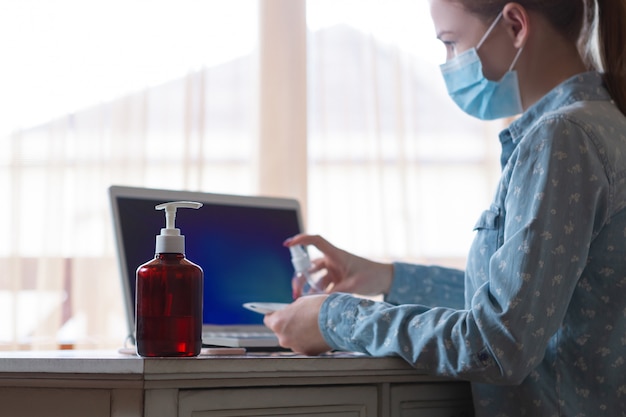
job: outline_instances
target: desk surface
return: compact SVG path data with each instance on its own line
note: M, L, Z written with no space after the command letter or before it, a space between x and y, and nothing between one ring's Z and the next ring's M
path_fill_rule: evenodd
M347 410L356 410L354 415L386 417L404 416L408 409L431 410L433 414L418 414L427 416L454 415L471 415L471 398L468 384L425 375L398 357L377 358L342 353L311 357L284 352L276 353L249 353L237 356L201 356L194 358L143 358L111 351L20 351L16 352L0 352L0 404L14 417L30 417L34 415L110 417L189 417L197 415L262 416L277 415L311 415L310 410L318 410L321 415L346 415Z
M278 375L294 372L321 375L325 374L340 375L345 372L352 375L365 374L370 376L398 375L403 374L414 377L430 378L417 371L404 361L397 357L375 358L355 354L339 353L313 357L298 355L288 352L264 353L256 352L233 356L220 355L189 358L144 358L134 355L123 354L113 351L12 351L0 352L0 377L12 374L53 374L70 376L74 375L87 374L143 376L147 379L156 375L175 375L177 379L184 375L190 376L198 374L218 376L226 373L231 378L241 377L247 379L256 376Z

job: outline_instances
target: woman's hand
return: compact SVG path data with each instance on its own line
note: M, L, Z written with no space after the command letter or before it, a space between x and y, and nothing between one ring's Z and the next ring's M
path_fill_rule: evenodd
M291 304L284 308L275 312L265 315L264 320L264 324L273 331L278 337L279 343L282 347L291 349L295 352L313 356L329 351L331 347L326 344L319 328L318 322L318 318L321 306L328 296L326 295L308 295L310 296L300 297Z
M380 295L389 291L393 277L393 266L389 264L374 262L349 253L334 246L320 236L301 234L288 239L284 246L303 245L314 245L324 256L312 261L313 266L312 273L326 268L327 274L321 279L320 286L328 292L339 292L354 293L367 296Z

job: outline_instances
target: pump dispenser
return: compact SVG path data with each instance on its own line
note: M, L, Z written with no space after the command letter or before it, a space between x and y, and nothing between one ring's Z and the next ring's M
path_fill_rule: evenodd
M294 268L294 274L292 280L292 286L294 293L294 298L301 296L315 294L324 292L323 288L320 287L320 279L324 276L324 271L311 272L312 265L306 249L301 245L289 246L292 264Z
M185 258L185 238L175 226L177 208L200 208L203 204L195 202L178 201L156 205L155 210L165 210L166 226L156 238L155 258L139 267L136 276L136 330L137 352L142 357L180 357L197 356L200 352L202 344L203 271L200 267Z

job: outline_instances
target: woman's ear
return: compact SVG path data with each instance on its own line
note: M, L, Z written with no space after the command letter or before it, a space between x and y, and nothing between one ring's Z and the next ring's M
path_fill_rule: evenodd
M513 39L515 48L520 48L524 46L527 40L530 23L528 11L523 6L518 3L507 3L503 10L503 22L509 35Z

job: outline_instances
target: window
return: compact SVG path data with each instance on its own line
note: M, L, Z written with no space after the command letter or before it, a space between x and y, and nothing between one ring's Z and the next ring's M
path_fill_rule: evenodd
M0 50L8 63L0 79L0 141L0 190L6 198L0 212L8 227L0 237L0 258L8 266L0 279L0 312L8 324L0 327L0 349L50 349L66 344L79 348L118 348L126 333L106 189L114 184L245 194L270 193L301 198L307 212L307 231L324 235L335 244L363 256L462 266L472 233L471 225L489 201L497 170L497 123L487 124L469 119L447 98L438 68L444 57L443 48L434 38L426 3L410 0L261 0L212 1L196 0L112 0L104 2L24 0L0 5ZM296 135L265 122L267 113L286 125L294 121L309 128ZM265 77L274 67L289 74L268 88ZM305 105L290 106L284 97L297 90L293 100L305 100ZM269 36L274 29L299 36ZM302 57L303 65L293 64L293 56Z
M445 60L445 49L436 38L427 3L408 0L377 1L339 0L316 0L307 2L309 77L309 230L325 235L338 245L360 254L381 258L428 262L441 262L462 267L472 236L472 225L489 200L497 171L497 155L499 143L495 135L499 126L474 120L462 113L448 97L438 66Z
M0 48L7 64L0 79L2 116L0 130L3 151L0 155L0 190L6 198L0 209L0 216L8 223L8 230L0 236L0 258L9 266L0 277L0 313L5 318L0 333L0 348L52 348L65 343L79 347L120 346L126 332L118 269L114 256L107 187L116 184L169 188L205 189L216 192L252 193L256 191L255 171L256 68L258 6L256 0L238 0L234 2L208 2L200 0L114 0L103 2L26 0L18 2L4 2L0 9Z

